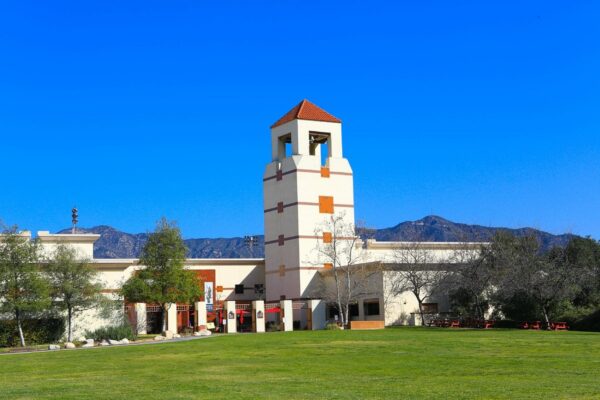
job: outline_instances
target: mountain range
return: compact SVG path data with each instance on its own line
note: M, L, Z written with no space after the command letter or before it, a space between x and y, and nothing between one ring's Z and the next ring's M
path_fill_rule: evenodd
M520 228L516 229L465 224L453 222L438 216L428 216L416 221L408 221L389 228L362 230L361 236L375 239L379 241L431 241L436 242L451 241L489 241L497 231L507 231L516 236L522 236L533 235L538 239L543 249L548 249L554 246L564 246L576 235L569 234L555 235L532 228ZM185 242L189 250L188 256L192 258L229 258L264 257L264 239L263 235L258 235L256 244L250 250L243 237L186 239ZM88 228L76 228L79 233L93 233L102 235L94 245L94 258L137 258L149 234L145 233L130 234L105 225ZM58 233L69 233L72 229L64 229Z

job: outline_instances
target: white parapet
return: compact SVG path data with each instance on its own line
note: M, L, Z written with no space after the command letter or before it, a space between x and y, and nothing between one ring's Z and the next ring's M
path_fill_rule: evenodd
M146 334L147 332L146 303L135 303L136 326L137 332L139 334Z
M225 301L226 321L226 333L237 333L237 329L236 308L236 301Z
M207 312L206 303L203 301L202 301L195 302L196 323L196 327L194 328L199 331L203 331L207 329Z
M282 331L293 331L293 313L292 300L281 300L280 304L282 320Z
M265 333L265 315L264 300L257 300L252 302L252 314L254 331L258 333Z
M310 309L312 322L312 330L320 330L325 329L326 325L326 311L325 302L321 300L317 299L313 299L308 301L308 305Z

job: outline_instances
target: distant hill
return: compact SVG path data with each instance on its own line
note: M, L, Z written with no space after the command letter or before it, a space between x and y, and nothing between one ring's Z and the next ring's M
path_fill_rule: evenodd
M514 229L498 227L488 227L456 223L437 216L428 216L419 220L403 222L393 227L373 230L368 233L363 232L361 236L374 238L379 241L431 241L435 242L450 241L489 241L497 231L506 231L518 236L535 235L545 250L555 246L565 246L574 235L569 234L555 235L531 228L524 228ZM94 252L94 258L137 258L149 234L145 233L129 234L103 225L90 228L78 228L78 232L101 234L100 239L95 243ZM249 248L245 245L243 237L186 239L185 242L189 249L189 258L229 258L264 257L264 237L260 234L258 243L254 246L252 255ZM69 233L71 229L65 229L58 233Z
M421 241L444 242L469 241L489 241L498 231L506 231L518 237L533 235L538 239L543 249L548 249L554 246L565 246L574 235L569 234L555 235L546 232L531 228L521 228L515 229L499 227L488 227L477 225L471 225L453 222L438 216L428 216L419 220L403 222L393 227L376 230L370 235L379 241Z

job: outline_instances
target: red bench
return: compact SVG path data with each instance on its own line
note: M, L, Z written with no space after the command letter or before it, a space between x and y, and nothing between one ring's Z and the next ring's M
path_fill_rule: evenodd
M494 323L496 322L492 321L488 320L489 321L484 321L483 325L483 329L490 329L494 327Z
M563 330L568 330L568 326L566 322L552 322L551 325L551 329L556 330L554 331Z
M531 324L529 326L530 329L539 330L541 329L541 321L533 321L535 322L531 322Z
M449 327L452 328L459 328L460 326L460 321L458 320L452 320L450 323Z

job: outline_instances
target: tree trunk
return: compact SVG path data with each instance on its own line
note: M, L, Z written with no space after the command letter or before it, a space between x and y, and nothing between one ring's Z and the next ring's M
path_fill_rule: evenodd
M168 311L166 307L166 304L163 304L162 309L162 331L163 333L167 331L167 327Z
M67 310L68 312L67 320L68 318L68 332L67 341L70 342L72 341L72 309L69 305Z
M551 327L548 315L547 310L545 306L543 306L542 309L544 315L545 321L547 325L547 330L551 330Z
M22 327L20 315L20 312L17 310L15 313L17 323L19 334L21 346L24 347L26 346L23 332Z
M424 314L422 306L422 302L419 298L418 300L419 312L421 320L422 327L423 326L425 326Z

